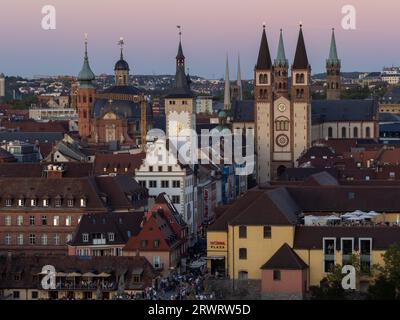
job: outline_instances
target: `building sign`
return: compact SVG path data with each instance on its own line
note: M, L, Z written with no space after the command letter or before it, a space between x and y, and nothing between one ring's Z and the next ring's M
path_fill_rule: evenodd
M203 201L204 199L204 221L207 222L208 222L209 210L209 200L208 202L209 196L208 191L206 188L204 191Z
M210 244L210 248L213 249L225 249L226 245L224 241L211 241Z

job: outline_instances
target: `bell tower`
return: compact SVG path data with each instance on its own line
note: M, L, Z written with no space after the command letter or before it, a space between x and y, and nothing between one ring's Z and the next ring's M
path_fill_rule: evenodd
M281 28L280 34L277 56L274 62L274 72L275 88L275 92L277 97L282 96L288 98L289 95L288 90L288 61L286 57L283 38L282 30Z
M260 184L268 182L270 180L271 176L270 168L272 159L271 160L272 134L272 125L271 121L272 117L273 91L273 85L274 81L273 76L273 68L266 33L265 26L264 24L263 28L257 63L254 70L254 86L255 108L256 134L255 132L256 141L257 167L257 182Z
M311 68L308 59L302 30L302 26L300 23L300 28L294 61L292 68L292 82L291 97L293 118L292 143L293 161L296 167L296 162L304 151L309 148L311 137Z
M90 136L90 123L91 113L92 107L94 103L96 91L95 87L93 84L93 80L95 80L95 76L93 72L90 67L87 49L88 42L87 39L87 34L85 34L85 49L84 60L82 68L78 76L78 80L79 84L77 92L77 100L78 122L78 128L80 137L85 140Z
M338 57L335 36L334 29L332 29L332 33L331 40L329 57L326 61L327 85L327 100L340 100L341 94L341 62Z
M124 44L124 39L121 37L118 43L120 46L120 59L116 62L114 70L115 76L115 84L118 86L126 86L128 85L129 75L130 67L129 69L129 64L124 60L123 51Z

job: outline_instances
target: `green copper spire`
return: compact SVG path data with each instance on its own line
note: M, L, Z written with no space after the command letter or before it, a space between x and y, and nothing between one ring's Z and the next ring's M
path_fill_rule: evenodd
M331 41L329 57L327 60L327 63L331 65L340 65L340 61L338 57L336 43L334 29L333 27L332 32Z
M274 62L275 62L275 66L288 66L288 61L286 58L284 45L282 29L280 31L279 45L278 46L277 57Z
M95 75L91 69L90 67L88 55L87 50L87 45L88 43L87 38L87 34L85 34L85 49L84 62L81 71L79 72L78 79L80 87L93 87L92 81L95 80Z

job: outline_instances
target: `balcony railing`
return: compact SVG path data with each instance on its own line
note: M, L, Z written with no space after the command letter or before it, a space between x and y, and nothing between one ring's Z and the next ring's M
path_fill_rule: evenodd
M57 282L55 291L56 290L97 290L99 289L103 291L111 291L116 290L118 286L116 282L94 283L79 283L61 282Z

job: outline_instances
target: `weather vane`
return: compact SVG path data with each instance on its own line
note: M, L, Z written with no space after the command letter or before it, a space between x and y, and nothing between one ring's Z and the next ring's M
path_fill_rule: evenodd
M182 29L180 25L177 25L177 27L179 31L179 38L181 42L182 30Z
M122 37L121 36L118 42L118 44L121 48L121 61L123 58L123 48L125 43L124 42L124 38Z

